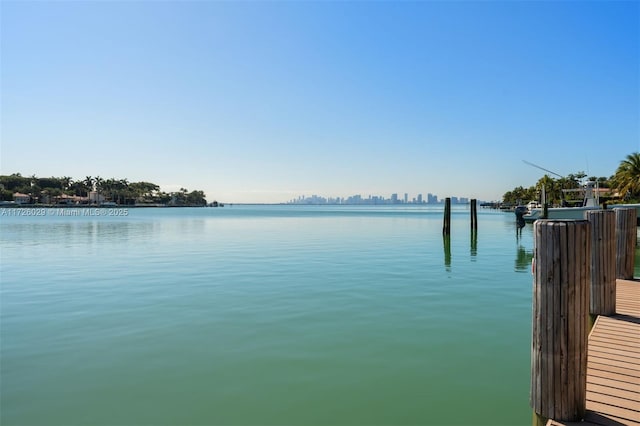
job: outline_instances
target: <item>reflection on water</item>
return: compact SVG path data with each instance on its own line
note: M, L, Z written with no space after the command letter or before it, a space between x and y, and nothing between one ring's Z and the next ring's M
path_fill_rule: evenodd
M446 271L449 272L451 271L451 237L448 235L443 235L444 257L444 262Z
M117 244L126 244L132 240L141 241L150 239L155 232L159 231L160 226L156 223L148 222L112 222L108 221L102 222L97 221L77 222L68 221L59 223L18 223L2 229L2 243L5 248L11 248L40 246L53 243L59 249L76 249L83 246L86 251L89 247L94 248L106 241Z
M516 272L525 272L529 270L532 261L533 255L533 250L529 250L525 249L522 245L519 245L516 252L515 269Z
M477 230L472 230L471 232L470 245L470 251L471 259L472 261L476 261L477 251L477 245L478 239Z
M516 226L516 239L517 245L515 263L514 268L515 272L525 272L529 271L533 257L533 245L532 232L526 232L523 236L523 229L524 227L517 223ZM532 231L532 228L525 228L529 231Z

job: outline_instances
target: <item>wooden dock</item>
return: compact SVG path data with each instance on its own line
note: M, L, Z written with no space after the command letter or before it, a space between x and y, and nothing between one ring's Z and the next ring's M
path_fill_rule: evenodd
M623 425L640 426L640 281L616 280L616 314L612 316L599 316L589 334L588 343L586 402L585 420L581 422L561 422L549 419L546 426L588 426L592 425L619 426Z

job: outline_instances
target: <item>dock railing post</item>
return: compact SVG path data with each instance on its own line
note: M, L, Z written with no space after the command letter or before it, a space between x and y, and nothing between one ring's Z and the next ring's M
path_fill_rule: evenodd
M450 231L451 209L451 198L447 197L445 200L444 220L443 227L443 235L448 236L450 235Z
M616 213L611 210L590 210L585 212L585 217L591 224L591 245L592 249L591 258L590 307L591 322L594 322L597 315L610 315L615 314L616 306Z
M586 378L591 247L591 224L585 220L539 220L534 223L534 266L530 404L534 412L534 425L549 419L567 421L579 421L584 417L586 406Z
M614 208L616 216L616 226L615 230L616 238L616 277L622 279L633 279L634 271L635 249L637 234L637 216L635 208Z

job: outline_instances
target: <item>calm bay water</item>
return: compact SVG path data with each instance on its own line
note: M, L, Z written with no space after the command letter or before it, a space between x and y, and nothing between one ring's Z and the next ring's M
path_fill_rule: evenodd
M530 224L517 236L513 215L480 209L477 240L470 237L468 208L454 209L450 245L442 241L442 209L424 207L230 206L216 209L129 209L127 216L64 216L52 209L42 217L0 216L1 293L0 306L1 367L0 424L5 425L258 425L530 424L531 412L528 406L531 303L530 264L533 244Z

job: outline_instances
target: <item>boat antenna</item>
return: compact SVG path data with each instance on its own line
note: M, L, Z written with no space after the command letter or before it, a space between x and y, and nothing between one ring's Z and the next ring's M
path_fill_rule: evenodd
M532 163L525 160L522 160L524 163L542 170L557 176L561 178L563 178L563 176L554 172Z

